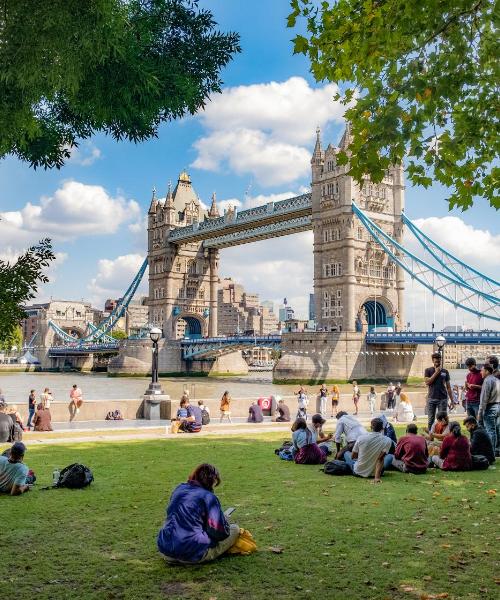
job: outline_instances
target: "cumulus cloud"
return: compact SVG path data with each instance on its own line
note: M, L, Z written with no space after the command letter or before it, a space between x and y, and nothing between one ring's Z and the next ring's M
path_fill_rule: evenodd
M341 122L345 107L332 99L339 89L334 83L313 89L302 77L292 77L286 81L227 88L208 104L200 119L207 131L206 135L195 142L194 146L198 154L192 166L196 168L212 171L220 171L225 166L239 175L251 173L261 185L279 185L289 183L306 176L309 172L310 146L313 141L316 125L322 127L332 121Z
M144 256L139 254L128 254L119 256L115 259L102 259L98 261L97 268L96 277L92 279L88 287L91 297L91 301L96 305L101 306L107 298L118 298L122 296L132 281L139 270L144 260ZM148 294L148 277L147 270L138 289L136 296Z
M41 236L63 241L86 235L98 235L115 233L122 224L139 217L140 211L138 203L134 200L128 200L119 195L113 198L102 186L90 185L71 180L66 182L50 196L43 196L37 204L27 203L21 210L0 213L0 234L5 244L9 244L16 248L23 247Z

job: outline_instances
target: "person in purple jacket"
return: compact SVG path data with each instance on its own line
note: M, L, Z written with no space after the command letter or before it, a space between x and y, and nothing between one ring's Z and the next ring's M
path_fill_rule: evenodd
M177 486L173 492L167 508L167 516L164 524L158 533L157 542L159 551L164 555L167 562L173 564L196 564L213 560L219 557L232 547L238 538L240 531L239 525L229 524L223 512L218 498L213 492L213 488L221 483L219 471L215 466L206 463L198 466L190 475L187 482Z

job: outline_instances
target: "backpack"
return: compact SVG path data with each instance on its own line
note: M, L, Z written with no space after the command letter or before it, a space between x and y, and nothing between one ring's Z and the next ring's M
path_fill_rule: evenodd
M275 453L280 459L288 461L292 461L293 457L292 450L293 444L290 440L285 440L282 444L280 448L275 449Z
M64 487L72 489L76 489L83 488L89 485L94 479L93 475L89 468L83 465L75 463L63 468L60 474L57 483L55 483L53 487L59 488Z
M210 422L210 416L207 410L205 408L201 410L202 420L202 425L208 425Z
M472 470L485 470L489 468L489 462L487 458L485 456L481 455L472 455Z
M337 460L336 459L331 461L326 462L322 469L325 474L334 475L351 475L352 473L351 469L348 464L343 461Z

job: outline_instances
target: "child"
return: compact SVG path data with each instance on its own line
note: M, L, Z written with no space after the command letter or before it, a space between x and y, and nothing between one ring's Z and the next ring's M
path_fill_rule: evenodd
M187 418L188 414L188 412L186 408L185 407L181 407L177 410L176 419L176 420L180 420L183 418Z
M377 394L374 387L370 387L370 391L367 395L368 404L369 404L370 413L372 416L374 412L376 407Z
M309 401L305 389L301 385L299 391L294 393L298 396L298 407L297 418L302 418L307 421L307 408Z

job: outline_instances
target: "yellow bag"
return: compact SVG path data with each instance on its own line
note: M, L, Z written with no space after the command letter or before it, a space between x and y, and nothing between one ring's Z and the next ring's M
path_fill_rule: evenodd
M171 422L170 433L175 434L177 434L179 430L181 423L181 421L178 421L174 420Z
M232 547L226 552L230 554L235 554L248 555L256 551L257 551L257 545L251 533L247 529L240 528L240 533L236 541Z

